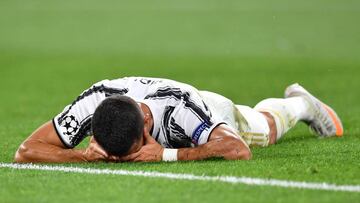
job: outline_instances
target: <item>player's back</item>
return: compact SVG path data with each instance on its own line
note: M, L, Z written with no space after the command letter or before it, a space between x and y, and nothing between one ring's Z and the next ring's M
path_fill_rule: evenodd
M103 80L96 84L102 84L105 86L121 89L125 89L128 91L126 94L136 100L138 99L142 100L148 95L153 93L160 89L178 89L184 92L197 92L196 88L190 85L180 82L172 80L159 78L143 77L124 77L126 78L121 78L113 80Z
M147 102L148 105L155 104L156 108L153 108L153 114L157 114L158 120L163 119L166 108L170 106L172 107L181 105L185 108L194 109L201 109L196 114L209 114L201 111L207 111L206 106L203 102L196 88L180 82L166 79L142 77L126 77L113 80L103 80L93 85L82 93L74 102L64 108L63 112L57 115L53 120L54 125L59 136L65 145L69 147L74 147L81 142L84 137L91 135L91 119L98 105L109 96L116 95L123 95L128 96L138 102ZM165 123L158 123L158 128L162 127Z

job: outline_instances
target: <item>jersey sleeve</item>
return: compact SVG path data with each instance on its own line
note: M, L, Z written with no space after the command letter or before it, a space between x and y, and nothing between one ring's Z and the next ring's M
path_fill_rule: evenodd
M63 111L53 118L53 124L58 135L61 140L65 146L69 148L73 148L79 144L85 137L92 135L92 128L91 124L93 115L96 109L100 103L108 97L114 95L125 95L129 93L129 89L125 87L126 79L119 79L114 81L104 80L99 82L95 84L91 87L83 92L73 103L65 107Z
M115 83L108 80L104 80L95 84L90 88L86 90L71 104L65 107L63 111L53 118L53 124L58 135L61 140L65 146L69 148L73 148L79 144L85 137L92 135L92 130L91 123L93 115L98 105L107 97L114 95L124 95L130 91L126 88L124 88L120 82Z
M95 86L85 91L71 104L65 107L64 110L53 118L53 123L56 131L59 137L65 146L69 148L73 148L79 144L84 138L92 134L91 127L91 122L93 114L97 106L105 99L105 95L103 91L100 91L102 86Z
M174 136L176 136L176 132L179 131L175 129L180 129L180 125L183 128L185 135L189 137L191 141L195 146L200 145L207 143L210 135L214 128L221 124L225 123L225 122L216 118L212 116L212 113L205 103L203 101L201 97L197 94L193 94L190 96L184 95L183 100L179 108L177 113L175 113L175 117L171 119L170 124Z

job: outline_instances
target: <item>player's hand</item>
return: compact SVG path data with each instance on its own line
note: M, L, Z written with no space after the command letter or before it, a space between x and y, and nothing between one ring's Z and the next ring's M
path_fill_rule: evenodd
M156 141L149 133L147 129L144 129L144 133L145 145L142 146L139 151L121 158L121 161L140 162L158 162L162 160L162 155L164 150L162 146L158 143Z
M97 143L93 137L91 137L89 145L84 152L83 155L86 160L86 161L90 162L101 161L107 161L111 158L110 157L106 151Z

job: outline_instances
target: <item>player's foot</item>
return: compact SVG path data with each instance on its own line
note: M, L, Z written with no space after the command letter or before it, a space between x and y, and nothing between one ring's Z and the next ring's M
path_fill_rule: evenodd
M310 110L310 115L308 120L305 120L309 125L312 130L316 132L320 136L327 137L331 136L335 136L335 135L339 137L343 135L343 127L341 121L334 110L330 107L323 103L318 99L312 95L304 88L298 84L293 84L286 89L285 94L285 98L294 97L299 96L304 98L309 103L310 107L309 112Z

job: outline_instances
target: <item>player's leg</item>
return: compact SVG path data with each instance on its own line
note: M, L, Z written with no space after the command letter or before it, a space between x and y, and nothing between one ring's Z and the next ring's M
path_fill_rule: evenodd
M211 112L214 119L218 119L224 121L231 127L238 132L241 137L245 140L248 145L252 145L267 146L269 143L271 132L271 124L269 128L267 117L263 114L247 106L235 105L232 101L225 97L221 95L212 92L204 91L198 91L206 104L209 108ZM277 129L273 127L275 130Z
M295 84L288 87L285 92L285 99L267 99L256 105L254 109L260 112L270 115L275 123L276 129L276 140L278 140L289 130L296 125L297 122L302 121L306 123L320 136L326 137L329 136L343 136L343 129L341 121L333 109L323 103L298 84Z
M271 119L271 115L265 115L268 113L262 113L251 108L247 106L239 105L235 105L236 109L235 115L235 119L238 124L238 132L241 137L246 141L249 146L258 146L265 147L273 143L274 138L276 137L276 131L275 122Z
M301 97L295 97L293 98L285 98L287 99L275 98L267 99L262 101L254 107L254 111L255 110L263 114L266 118L268 122L271 127L270 138L270 144L274 144L278 140L287 132L297 124L300 120L305 120L309 117L308 113L309 105L307 101Z
M265 117L267 121L270 131L269 132L269 145L274 144L275 144L277 139L276 140L277 136L277 130L275 121L273 116L269 113L265 112L261 112Z
M333 109L323 103L312 95L297 83L286 88L285 99L277 99L273 98L264 100L257 104L254 109L244 106L236 105L238 112L245 118L246 123L240 126L239 131L249 145L255 145L266 146L270 144L273 144L300 121L304 121L306 123L320 136L343 136L343 128L340 120Z

